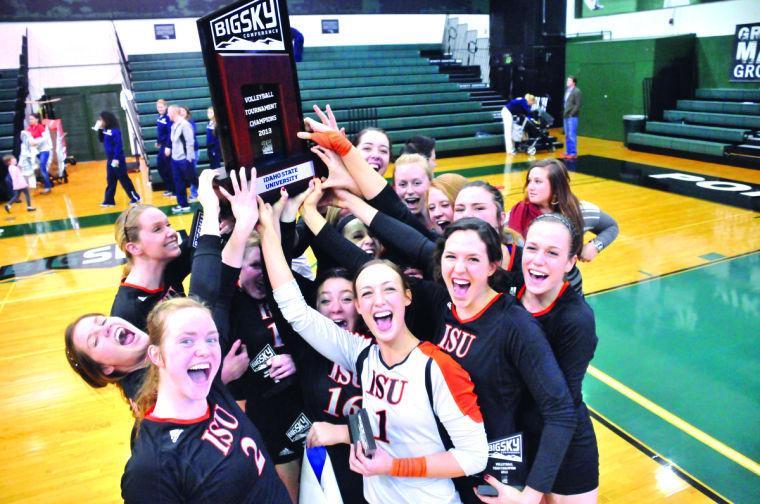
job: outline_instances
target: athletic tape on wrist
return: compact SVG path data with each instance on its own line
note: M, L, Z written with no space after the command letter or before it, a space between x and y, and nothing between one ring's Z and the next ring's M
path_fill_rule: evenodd
M353 146L349 140L342 134L334 131L328 132L316 132L311 134L311 140L323 147L332 150L342 157L346 155L350 151Z
M393 459L390 475L397 477L424 477L427 475L426 460L424 456L423 457L405 458L397 458Z

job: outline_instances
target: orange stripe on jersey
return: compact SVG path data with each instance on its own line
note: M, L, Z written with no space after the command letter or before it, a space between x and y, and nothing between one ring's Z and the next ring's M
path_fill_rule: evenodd
M476 320L494 303L501 297L503 293L499 292L479 311L471 317L467 319L462 320L457 312L456 307L452 302L452 312L455 318L458 322L462 324L466 324Z
M430 342L424 342L417 347L426 355L432 359L438 366L442 373L449 390L453 397L461 412L476 422L483 423L483 418L477 400L477 396L474 391L474 385L469 375L456 361L437 346Z
M561 298L564 293L569 285L569 282L565 281L562 286L555 299L545 308L539 311L535 312L528 312L535 317L539 317L544 315L550 312L554 307L558 299ZM524 295L526 287L523 285L518 293L517 298L520 301Z
M202 416L197 418L191 419L186 419L164 418L152 416L155 406L154 404L145 414L144 418L156 422L168 423L181 424L193 424L208 419L210 415L210 407L207 405L206 413Z
M155 289L149 289L135 284L131 284L124 281L122 281L120 286L124 286L134 288L142 291L149 294L152 294L160 292L163 290L163 286L160 287Z

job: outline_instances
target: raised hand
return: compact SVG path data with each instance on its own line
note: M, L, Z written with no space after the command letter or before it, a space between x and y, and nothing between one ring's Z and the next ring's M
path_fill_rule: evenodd
M230 174L233 191L232 195L220 185L219 190L230 203L232 211L236 221L235 230L246 235L250 235L254 228L259 218L258 207L256 203L255 181L256 177L256 172L255 168L251 168L251 177L250 181L246 179L245 167L240 167L239 174L233 170Z
M318 145L310 149L324 162L328 169L328 177L323 185L324 189L339 188L346 189L355 194L361 194L358 186L346 168L340 156L333 151Z
M216 176L216 172L211 169L204 169L199 176L198 191L198 200L205 212L212 210L219 207L219 200L213 188L213 181Z

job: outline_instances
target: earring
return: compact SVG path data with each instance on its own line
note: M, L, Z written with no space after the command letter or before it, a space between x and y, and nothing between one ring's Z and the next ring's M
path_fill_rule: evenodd
M558 201L555 196L552 201L549 203L553 206L554 206L558 205Z

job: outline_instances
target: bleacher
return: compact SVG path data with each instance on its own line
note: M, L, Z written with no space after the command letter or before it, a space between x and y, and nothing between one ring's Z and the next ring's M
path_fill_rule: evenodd
M12 153L13 149L16 130L14 121L19 102L23 103L23 97L19 97L19 69L2 69L0 72L0 155Z
M398 144L412 135L421 134L436 137L436 156L503 150L503 131L499 111L504 102L481 82L479 67L467 67L442 55L440 44L403 45L332 47L306 47L303 60L297 66L304 115L314 117L312 106L330 104L340 124L351 135L370 125L386 129L394 145L394 156L398 151ZM212 104L201 53L129 55L129 67L144 139L151 167L155 168L155 101L160 98L189 107L197 126L200 147L199 170L207 164L205 145L206 109ZM152 182L159 182L158 174L152 172Z
M664 110L662 121L646 121L642 132L631 132L627 134L627 143L629 147L668 151L674 154L694 155L719 161L739 164L749 166L760 167L760 89L698 88L695 93L694 99L677 101L676 109Z

